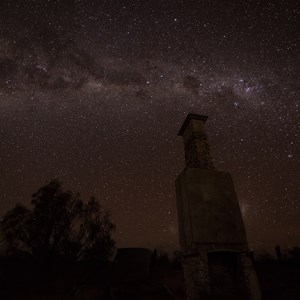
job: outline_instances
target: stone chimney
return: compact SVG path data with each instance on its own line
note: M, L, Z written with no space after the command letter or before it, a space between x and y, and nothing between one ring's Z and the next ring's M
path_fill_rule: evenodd
M204 124L208 117L206 116L194 114L188 114L178 134L179 136L183 136L185 152L185 160L186 168L214 169L214 164L212 159L210 155L210 148L208 142Z
M229 172L216 170L210 155L210 150L204 124L208 117L190 113L185 120L178 134L183 137L185 152L185 168L178 176L176 180L176 190L180 245L183 253L183 264L187 294L189 300L219 299L244 300L260 300L261 298L259 286L249 251L244 224L232 178Z

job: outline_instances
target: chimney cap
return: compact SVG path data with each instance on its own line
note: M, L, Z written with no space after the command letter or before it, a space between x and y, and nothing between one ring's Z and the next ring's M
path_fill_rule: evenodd
M199 120L203 121L204 124L205 122L208 118L207 116L191 113L189 113L186 118L178 133L179 136L182 136L188 124L192 119Z

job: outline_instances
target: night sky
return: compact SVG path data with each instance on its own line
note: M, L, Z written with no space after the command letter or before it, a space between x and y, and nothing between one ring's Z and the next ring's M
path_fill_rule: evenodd
M299 54L300 36L300 5L294 0L252 1L150 0L144 1L26 0L12 1L1 0L0 8L0 215L4 213L18 202L29 205L32 193L56 177L62 180L66 189L81 193L84 199L94 194L103 206L111 210L112 218L117 226L115 237L118 246L140 246L178 249L178 230L174 179L184 169L184 152L182 139L176 135L188 112L207 115L206 128L216 168L229 171L233 176L250 243L252 247L295 246L300 244L300 140L299 136L300 62Z

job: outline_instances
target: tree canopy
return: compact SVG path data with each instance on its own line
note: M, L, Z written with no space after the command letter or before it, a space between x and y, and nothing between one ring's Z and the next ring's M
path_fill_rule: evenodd
M22 205L18 204L4 215L1 222L1 227L4 238L7 244L8 253L23 252L29 253L34 256L45 259L54 259L59 257L74 260L100 260L105 261L113 252L116 244L112 238L112 233L115 229L115 225L111 223L109 211L102 208L94 196L85 202L81 199L79 194L74 194L69 191L64 191L62 182L56 179L39 189L32 197L31 204L33 209L29 209Z

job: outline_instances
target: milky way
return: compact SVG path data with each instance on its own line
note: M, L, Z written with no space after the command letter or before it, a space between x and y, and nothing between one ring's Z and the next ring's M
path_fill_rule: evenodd
M277 243L288 246L300 244L299 197L299 115L300 78L299 69L299 5L293 1L250 1L240 4L217 1L69 1L4 1L0 5L0 125L1 215L19 201L29 206L31 194L53 178L61 178L66 188L79 193L85 198L95 195L103 205L111 210L113 220L117 226L115 237L119 246L138 246L178 248L177 215L174 180L184 167L183 143L177 133L187 113L192 112L208 115L207 131L216 167L232 172L250 243L255 247L273 246Z

